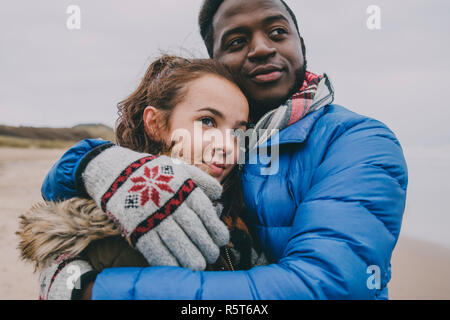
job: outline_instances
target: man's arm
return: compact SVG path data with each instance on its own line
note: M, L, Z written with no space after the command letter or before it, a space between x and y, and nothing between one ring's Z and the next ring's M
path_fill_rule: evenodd
M311 188L297 210L292 229L292 234L282 258L275 264L254 268L248 271L228 272L195 272L181 268L160 267L120 269L108 269L99 274L93 287L93 299L278 299L375 299L390 279L390 259L398 237L405 205L407 181L407 169L401 148L393 133L378 121L365 120L350 127L332 141L320 166L315 172ZM379 291L377 281L369 283L372 273L370 267L379 268Z
M55 163L46 176L41 187L41 193L44 200L49 201L61 201L70 199L76 197L90 197L85 194L80 194L80 192L77 188L75 179L76 173L83 159L92 151L97 148L107 147L111 142L99 139L87 139L78 143L71 148Z

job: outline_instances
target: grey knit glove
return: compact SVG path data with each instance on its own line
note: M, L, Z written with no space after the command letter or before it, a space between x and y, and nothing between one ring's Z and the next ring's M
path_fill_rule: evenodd
M198 168L176 161L166 156L156 156L138 153L122 147L112 146L94 157L86 166L81 176L86 191L102 209L118 223L131 244L139 250L151 265L181 266L195 270L204 270L207 263L214 263L219 257L221 247L229 242L229 231L220 219L212 202L221 197L222 188L219 182Z
M52 264L41 270L39 282L40 284L40 291L39 300L65 300L78 299L84 286L94 280L97 273L93 269L89 263L76 257L71 257L64 255L62 255L54 260Z

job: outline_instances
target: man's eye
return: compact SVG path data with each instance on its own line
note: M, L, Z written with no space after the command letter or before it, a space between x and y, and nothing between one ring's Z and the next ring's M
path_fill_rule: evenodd
M277 28L275 29L270 32L270 36L272 37L276 37L287 34L287 31L285 29L281 28Z
M228 43L227 48L231 49L235 49L241 46L245 41L243 38L237 38L233 40Z
M200 121L201 121L203 125L210 127L214 127L215 126L215 122L214 119L213 119L209 117L203 117L205 118L201 118Z

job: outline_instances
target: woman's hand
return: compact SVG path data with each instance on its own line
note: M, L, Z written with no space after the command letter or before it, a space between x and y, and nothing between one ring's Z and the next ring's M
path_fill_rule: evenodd
M88 193L102 210L110 215L120 226L132 245L140 251L151 265L180 266L195 270L205 270L207 263L214 263L220 255L220 247L229 243L229 231L219 217L212 201L219 199L222 194L222 187L218 181L198 168L178 162L167 156L156 156L139 153L117 146L113 146L102 151L88 162L78 179Z

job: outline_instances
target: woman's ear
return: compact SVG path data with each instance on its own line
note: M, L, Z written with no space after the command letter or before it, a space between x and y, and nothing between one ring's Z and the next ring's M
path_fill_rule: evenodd
M156 108L151 106L147 106L144 110L143 117L145 131L151 138L155 138L156 137L156 133L158 130L158 116L159 112Z

